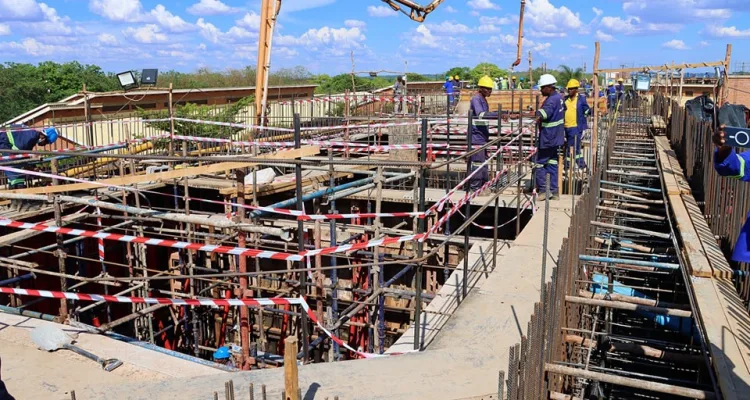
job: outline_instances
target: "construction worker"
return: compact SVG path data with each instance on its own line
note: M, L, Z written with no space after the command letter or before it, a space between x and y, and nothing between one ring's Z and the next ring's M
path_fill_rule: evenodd
M213 354L213 358L216 363L220 364L234 368L235 366L228 346L222 346L217 349Z
M517 89L521 90L523 89L523 85L524 79L525 78L521 77Z
M460 93L462 88L462 84L460 80L459 75L455 75L453 78L453 84L456 102L458 102L460 98Z
M617 99L618 104L622 104L624 100L625 88L624 83L624 79L620 77L617 81L618 83L615 88L616 89Z
M615 89L613 80L608 82L607 93L607 102L608 110L614 110L616 103L616 87Z
M483 76L478 83L478 91L472 98L470 102L470 111L473 121L470 131L472 146L481 146L489 143L489 133L490 119L498 119L498 112L490 112L488 103L486 99L491 96L493 85L493 80L488 76ZM483 166L477 174L473 176L469 183L470 191L476 191L489 180L489 171L487 166ZM485 162L487 158L487 150L483 150L471 156L471 160L473 164L471 171L477 170L478 166Z
M550 200L558 200L558 154L564 142L564 112L565 106L563 98L556 90L555 86L557 82L555 77L550 74L544 74L540 78L538 83L545 98L544 102L536 113L540 120L539 143L536 158L535 173L536 187L539 192L546 193L547 178L549 174L549 181Z
M512 76L510 84L511 89L516 89L516 76Z
M0 154L3 149L10 150L20 150L29 151L33 150L35 146L44 146L55 142L59 135L53 126L42 131L33 129L21 124L10 125L10 129L0 133ZM11 172L6 172L6 176L8 180L8 186L10 190L26 188L26 183L25 178L23 174ZM23 168L23 166L17 166L17 168Z
M397 114L401 112L402 106L403 97L406 93L406 76L399 76L393 86L394 106L394 114Z
M502 77L501 86L501 90L503 90L505 91L509 89L509 82L507 77L505 76Z
M454 103L454 86L452 80L450 76L446 76L446 81L443 86L445 92L448 98L448 100L451 105Z
M570 158L570 148L574 149L575 162L580 169L586 169L587 167L581 151L581 142L584 131L588 128L587 121L587 117L590 112L590 108L584 94L579 94L578 92L580 85L579 81L575 79L570 79L567 84L568 95L565 100L565 106L564 127L567 144L565 158L566 156L566 168L569 168Z

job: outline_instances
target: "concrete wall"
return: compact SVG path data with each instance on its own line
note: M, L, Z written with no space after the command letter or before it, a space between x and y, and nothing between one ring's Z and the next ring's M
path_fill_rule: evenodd
M728 101L733 104L741 104L750 107L750 75L735 75L728 78Z

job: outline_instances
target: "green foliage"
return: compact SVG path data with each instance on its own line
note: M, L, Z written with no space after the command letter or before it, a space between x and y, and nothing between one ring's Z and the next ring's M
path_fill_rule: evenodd
M502 76L507 76L508 72L505 70L500 68L496 65L491 63L480 63L471 70L470 75L472 81L476 83L482 77L486 75L492 78L498 78Z
M469 67L454 67L452 68L446 72L445 76L446 76L455 77L453 76L458 75L461 80L470 78L471 70ZM441 80L443 80L444 76L443 76Z
M234 103L227 107L219 108L207 105L198 105L191 103L175 106L174 111L175 117L207 121L228 122L232 123L236 122L235 118L239 112L246 108L254 102L254 96L248 96ZM188 134L192 136L219 138L228 138L234 133L241 131L243 129L224 126L201 124L179 121L174 121L175 129L176 133ZM145 120L168 118L168 112L160 111L158 112L146 111L139 108L137 111L138 115ZM149 126L162 131L170 131L171 125L169 121L153 122L148 123Z
M569 80L573 79L580 80L584 79L584 73L582 68L578 68L574 69L566 65L561 65L559 71L558 78L558 84L562 86L566 86Z
M352 74L340 74L324 81L316 90L319 93L343 93L344 91L353 89L353 82L356 89L356 91L369 91L379 88L375 86L375 80L356 76L355 75L352 82Z
M407 78L407 83L410 82L423 82L431 80L427 77L423 75L415 73L408 73L406 74Z
M88 91L110 91L119 88L117 81L113 74L107 74L97 66L91 65L83 65L77 62L70 62L62 64L51 62L43 62L37 65L13 63L0 64L0 123L45 103L58 101L82 90L85 83Z

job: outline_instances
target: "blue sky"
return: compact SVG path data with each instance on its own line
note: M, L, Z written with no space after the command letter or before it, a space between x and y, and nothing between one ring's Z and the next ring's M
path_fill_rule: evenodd
M109 71L150 68L190 71L203 67L219 70L254 65L256 61L260 0L44 0L0 0L0 62L76 61L97 64ZM519 4L518 0L447 0L421 24L393 11L379 0L283 0L274 42L272 68L304 66L312 72L333 74L351 71L353 50L356 71L381 70L440 73L454 66L473 66L480 62L491 62L507 68L514 59ZM727 42L733 44L733 64L747 60L750 71L750 58L743 58L750 48L750 0L527 0L523 68L528 66L526 54L531 49L535 66L545 61L551 68L562 64L592 67L594 42L600 40L602 47L600 66L605 67L722 60Z

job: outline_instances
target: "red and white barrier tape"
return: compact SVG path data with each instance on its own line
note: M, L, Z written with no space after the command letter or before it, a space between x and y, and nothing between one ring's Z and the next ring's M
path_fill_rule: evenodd
M300 215L296 218L299 220L322 220L337 219L360 218L371 218L402 217L424 217L426 213L420 212L397 212L395 213L370 213L348 214L318 214L312 215L308 214Z
M294 132L294 129L254 125L250 124L233 123L192 119L179 117L173 117L172 119L175 121L209 125L223 126L228 127L244 129L271 130L271 131ZM148 122L151 120L144 120Z
M399 100L392 97L379 96L363 95L364 96L324 97L315 97L311 99L303 99L292 101L288 101L278 102L277 104L281 105L302 104L321 103L330 102L334 103L347 101L347 100L379 102L397 102L401 101L407 103L415 103L420 100L416 97L404 96Z
M89 294L43 290L0 287L0 293L7 294L81 301L119 303L150 304L158 304L180 306L254 306L258 307L269 306L299 305L314 324L332 340L361 357L367 358L382 357L401 354L402 353L382 354L375 354L362 352L354 349L323 326L304 298L261 298L227 299L200 298L196 299L116 296L103 294Z
M74 152L83 150L87 151L128 144L132 144L148 142L154 140L166 138L170 138L170 134L162 134L160 135L117 142L105 145L89 146L78 146L71 148L50 150L51 152L58 153ZM23 153L25 154L16 154L5 156L0 156L0 161L31 157L35 154Z

